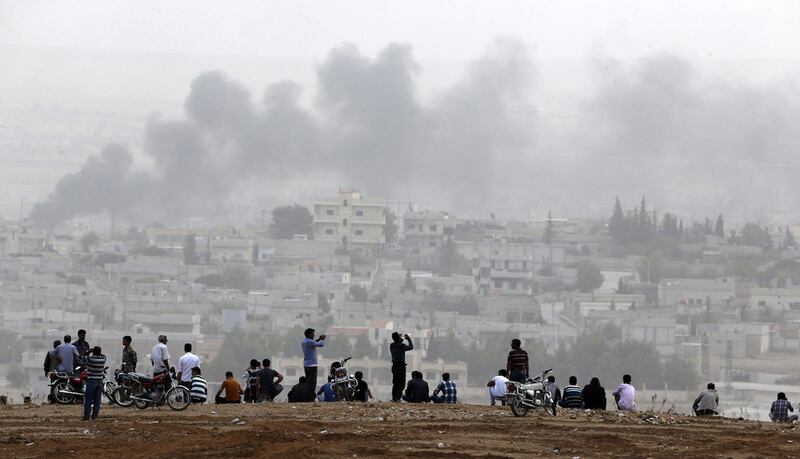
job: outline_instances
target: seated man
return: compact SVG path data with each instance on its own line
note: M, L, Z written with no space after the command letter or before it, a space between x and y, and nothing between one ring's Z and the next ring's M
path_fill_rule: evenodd
M456 384L450 380L450 374L446 372L442 374L442 380L434 391L431 397L431 401L434 403L448 403L452 404L457 403L457 391Z
M785 393L781 392L777 394L777 400L772 403L769 415L773 422L785 422L792 423L798 420L798 415L793 415L789 416L788 412L794 412L794 408L787 399Z
M319 400L325 402L334 402L338 401L336 394L333 389L333 382L334 376L329 375L327 379L327 383L323 385L317 393L317 396L319 396Z
M283 391L283 386L280 384L284 378L282 374L271 368L271 363L270 359L263 359L262 364L262 368L259 373L259 378L260 380L258 402L271 401L279 394Z
M500 400L502 405L506 404L505 398L507 391L507 383L509 382L507 369L500 369L497 375L492 378L487 384L488 389L489 387L490 403L492 406L496 406L496 401Z
M357 382L357 385L354 398L355 401L367 402L368 400L373 398L372 394L370 390L367 382L363 380L363 372L357 370L354 375Z
M300 376L297 384L293 386L287 395L289 403L300 403L309 402L313 401L313 391L309 397L309 385L305 376Z
M558 404L560 406L564 408L572 408L579 409L583 407L583 402L582 389L577 384L577 376L570 376L569 381L569 385L565 386L562 392L562 397Z
M230 404L241 403L241 396L243 391L239 383L235 380L231 371L227 371L226 374L226 380L224 380L215 396L215 403L220 404ZM220 396L224 390L225 392L225 397Z
M404 394L401 398L408 403L427 403L430 401L428 384L423 379L422 373L418 371L413 371L411 375L412 379L408 383Z
M199 367L195 367L190 370L192 375L191 382L191 402L201 404L207 402L207 381L201 374L201 370Z
M707 390L700 394L695 400L692 407L697 416L712 416L718 414L719 397L715 389L715 383L708 383Z

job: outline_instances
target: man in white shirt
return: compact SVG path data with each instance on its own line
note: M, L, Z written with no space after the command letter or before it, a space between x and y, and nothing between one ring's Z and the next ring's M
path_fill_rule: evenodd
M615 390L612 393L615 399L618 410L623 411L635 411L635 389L631 382L632 380L630 375L626 374L623 377L623 383Z
M496 405L496 400L501 400L501 404L505 405L505 400L504 398L507 392L507 388L506 383L510 380L507 378L508 374L507 369L500 369L498 375L492 378L487 384L489 388L490 401L492 406Z
M189 390L191 390L192 382L192 369L200 366L200 360L198 356L192 353L192 347L191 343L186 343L184 346L185 354L179 359L178 366L178 372L177 377L180 385L184 386Z
M153 348L151 354L151 361L153 365L153 374L155 375L170 371L169 361L170 357L167 345L168 340L166 335L159 335L157 344Z

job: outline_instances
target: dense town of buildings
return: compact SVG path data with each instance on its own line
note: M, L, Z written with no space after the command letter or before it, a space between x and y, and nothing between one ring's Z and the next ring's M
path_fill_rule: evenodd
M275 238L275 231L262 225L246 228L193 225L191 229L156 225L111 233L73 223L52 229L39 228L30 222L0 222L0 313L5 381L0 382L6 391L44 393L48 387L40 363L53 340L86 328L91 342L106 348L112 367L119 364L120 337L131 334L143 363L158 334L168 334L176 358L182 342L191 342L200 358L213 368L243 370L250 358L268 357L291 379L302 373L298 331L309 326L329 335L329 345L320 351L324 364L353 352L352 369L361 369L375 387L389 387L391 376L386 359L388 336L394 331L409 332L418 350L409 354L409 365L435 381L445 370L462 385L479 387L503 361L482 364L476 351L500 341L504 353L509 337L520 337L531 349L534 366L590 333L601 334L611 341L646 343L654 349L662 364L678 361L698 378L681 388L691 390L702 380L714 380L746 401L778 386L790 393L800 392L799 370L791 364L800 348L800 264L793 243L771 239L771 247L752 246L712 232L689 241L677 240L666 250L622 250L605 223L561 219L521 222L468 219L447 212L412 209L395 216L384 201L346 188L309 206L310 222L289 237ZM237 333L264 349L240 347L229 337ZM220 374L208 374L211 381L222 379ZM662 383L652 390L671 390Z

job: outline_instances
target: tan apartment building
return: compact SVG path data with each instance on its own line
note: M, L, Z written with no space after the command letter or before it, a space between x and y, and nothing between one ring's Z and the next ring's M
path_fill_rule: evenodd
M338 247L349 250L356 254L367 256L375 256L385 243L384 227L385 223L384 209L386 205L385 200L380 198L363 198L360 192L350 189L340 189L336 197L321 200L314 203L314 239L320 241L335 241Z

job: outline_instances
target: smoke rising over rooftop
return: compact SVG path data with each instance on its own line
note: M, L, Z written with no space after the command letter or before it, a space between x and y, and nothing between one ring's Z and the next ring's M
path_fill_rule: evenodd
M783 81L761 88L701 74L690 61L660 53L627 66L615 61L597 61L589 72L595 88L576 106L539 107L537 101L536 69L525 44L510 38L493 42L482 56L472 62L459 82L427 99L420 97L417 79L421 69L408 45L389 44L372 59L350 44L333 49L318 69L318 89L310 109L302 104L302 87L291 80L273 83L258 97L222 72L206 72L194 78L184 104L185 119L152 118L146 126L144 152L152 161L152 167L134 163L132 155L120 146L107 146L99 157L89 159L81 171L63 177L47 201L34 207L33 219L53 223L78 215L110 211L132 218L175 218L206 213L225 202L239 184L253 179L263 189L277 189L292 178L325 176L385 196L399 196L411 190L435 193L455 208L466 201L487 208L500 191L514 189L557 203L566 193L582 202L582 210L607 208L615 195L637 197L643 193L665 206L706 206L709 212L756 212L764 198L786 208L796 205L795 193L786 188L797 143L793 135L800 113L797 85ZM559 115L564 111L578 114L565 122ZM706 169L713 164L720 173L708 174Z

